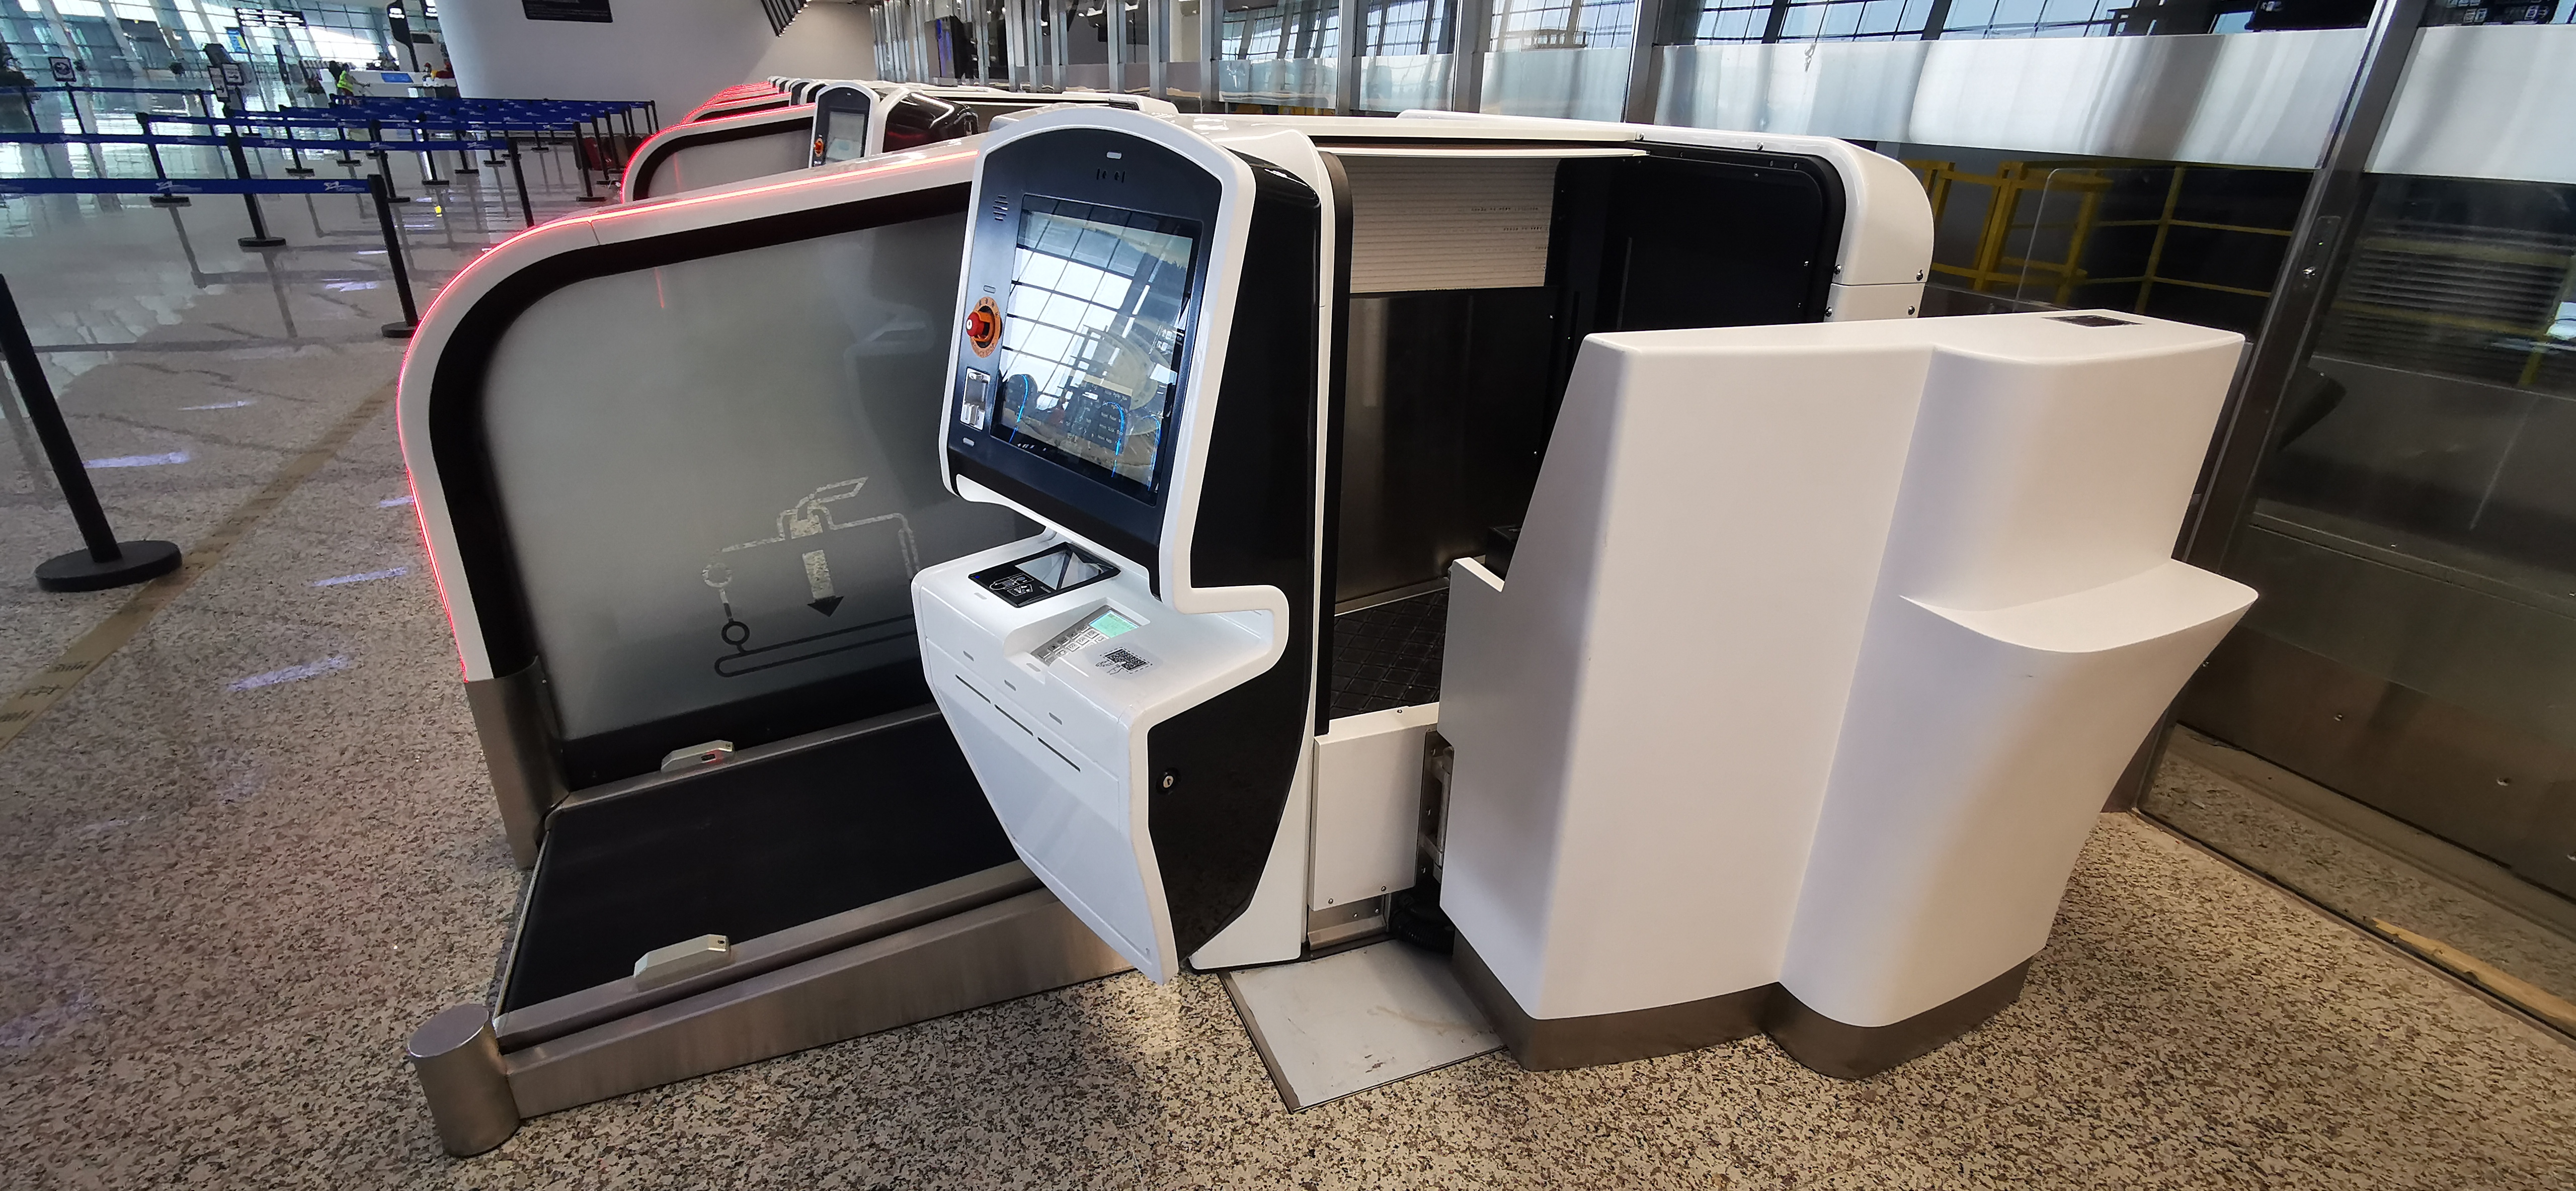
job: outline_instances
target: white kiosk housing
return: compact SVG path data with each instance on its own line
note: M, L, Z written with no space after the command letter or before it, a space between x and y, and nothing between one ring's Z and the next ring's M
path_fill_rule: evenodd
M1836 141L1557 121L1198 117L1169 123L1109 111L1034 114L984 139L939 448L955 492L1031 516L1045 533L921 569L913 584L926 680L1020 857L1076 915L1149 976L1280 961L1388 927L1391 897L1417 884L1415 833L1429 732L1437 725L1448 566L1522 521L1578 345L1590 332L1901 316L1915 312L1932 229L1921 190L1896 162Z
M748 111L672 124L639 144L619 183L619 201L629 202L728 184L802 168L808 160L807 141L815 120L813 104L775 104Z
M621 202L662 197L935 144L974 135L1005 116L1061 104L1101 104L1172 116L1172 105L1149 97L1104 93L1040 94L1007 92L985 87L932 87L867 80L799 80L778 80L786 101L734 114L701 118L668 127L640 145L619 186Z
M1442 904L1458 928L1460 973L1526 1067L1571 1067L1668 1053L1769 1029L1794 1056L1826 1073L1858 1078L1924 1052L1989 1017L2016 997L2103 799L2167 703L2255 597L2250 589L2170 557L2241 343L2236 334L2127 315L2018 315L1597 336L1577 364L1507 577L1473 558L1455 564L1441 729L1454 746Z

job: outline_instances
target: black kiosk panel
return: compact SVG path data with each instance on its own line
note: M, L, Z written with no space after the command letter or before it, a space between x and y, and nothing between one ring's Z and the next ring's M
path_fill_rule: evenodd
M835 86L823 90L815 99L814 128L810 164L817 166L859 159L867 154L869 125L876 102L875 93L867 88L852 86Z
M881 151L894 152L967 137L980 132L981 122L972 110L948 100L915 92L905 92L882 106Z
M1154 567L1176 442L1166 433L1179 427L1198 304L1207 268L1205 237L1217 219L1221 186L1203 168L1156 144L1108 130L1066 129L991 149L983 166L982 206L969 232L974 242L945 442L953 469L1148 568Z

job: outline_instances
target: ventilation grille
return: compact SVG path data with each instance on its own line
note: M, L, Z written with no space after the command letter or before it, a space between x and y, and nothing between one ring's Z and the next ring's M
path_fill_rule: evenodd
M1541 158L1477 160L1349 156L1342 160L1352 191L1352 294L1540 286L1544 284L1557 159Z

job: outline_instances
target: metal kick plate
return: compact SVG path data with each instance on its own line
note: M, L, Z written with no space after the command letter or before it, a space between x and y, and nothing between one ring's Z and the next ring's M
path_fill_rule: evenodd
M1309 961L1228 972L1224 983L1287 1107L1293 1112L1501 1049L1502 1042L1454 977L1446 958L1393 940Z

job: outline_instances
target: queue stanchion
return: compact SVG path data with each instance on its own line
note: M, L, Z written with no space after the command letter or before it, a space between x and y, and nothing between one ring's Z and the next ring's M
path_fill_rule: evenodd
M352 155L346 143L356 138L351 136L347 126L339 122L340 118L336 114L333 118L335 130L342 143L339 158L333 163L345 167L354 167L360 164L359 159Z
M300 147L297 143L296 126L291 123L283 125L283 136L287 140L291 162L282 172L292 176L310 176L316 173L314 169L304 165L301 156Z
M283 247L286 241L269 233L257 195L246 191L243 195L253 235L237 239L239 246L245 249L265 249ZM234 165L236 177L244 181L253 180L239 136L238 127L234 125L225 132L225 140Z
M486 124L481 128L482 137L487 143L483 165L490 167L497 167L506 164L515 164L516 147L514 142L509 147L512 157L506 161L498 150L491 149L488 144L491 140L507 140L507 127L497 124ZM496 130L501 135L495 136Z
M533 228L536 224L521 163L519 149L515 139L505 139L508 150L508 163L512 173L526 226Z
M623 108L616 114L624 134L620 140L616 157L618 173L621 178L631 161L637 139L630 108Z
M407 267L404 261L403 246L392 211L389 181L380 174L369 177L369 188L375 204L391 270L404 316L404 321L382 325L382 334L388 338L410 338L418 326L418 309L412 293Z
M154 136L153 122L150 116L138 112L136 118L140 127L155 174L156 180L166 185L170 182ZM191 205L189 197L166 190L148 197L148 201L152 206L175 207Z
M434 150L428 147L432 143L429 130L423 120L414 117L411 139L422 147L417 151L421 161L424 186L444 187L450 184L449 180L438 175L434 158Z
M584 203L606 203L608 199L598 194L593 186L587 159L590 152L580 127L577 123L574 127L574 142L575 164L583 185L584 193L575 200Z
M377 167L377 176L385 179L385 201L393 203L404 203L412 201L411 197L401 195L394 190L390 172L390 156L384 147L386 143L381 120L371 118L368 123L369 138Z
M51 591L92 591L139 583L173 571L181 563L181 552L174 543L156 540L119 541L112 530L65 423L5 277L0 277L0 349L87 548L53 557L35 568L39 588Z

